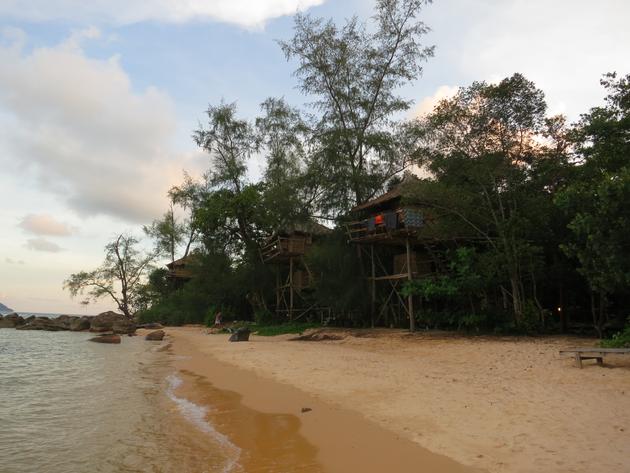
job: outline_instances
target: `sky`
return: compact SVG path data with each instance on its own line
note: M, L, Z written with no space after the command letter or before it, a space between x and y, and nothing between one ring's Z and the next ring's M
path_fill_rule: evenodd
M21 312L94 313L114 308L108 300L86 308L61 288L70 273L96 268L102 260L104 244L122 231L142 235L141 228L165 211L167 189L181 181L185 170L196 176L209 167L208 156L197 149L191 138L209 104L237 101L240 116L253 119L265 97L282 97L298 107L309 101L298 92L292 73L296 64L286 61L276 41L291 38L294 12L301 11L342 22L354 14L366 20L372 14L373 0L85 0L0 0L0 302ZM429 112L436 101L477 80L493 82L520 71L545 92L551 114L563 113L572 121L604 98L598 79L607 71L629 74L630 2L623 0L436 0L425 8L421 18L431 29L424 43L436 46L435 56L425 63L423 75L401 91L415 103L410 116ZM260 174L261 163L253 159L249 166L252 179Z

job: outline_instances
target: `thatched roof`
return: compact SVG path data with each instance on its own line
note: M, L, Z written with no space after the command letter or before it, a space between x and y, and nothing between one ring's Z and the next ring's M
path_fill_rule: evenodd
M374 209L385 205L402 197L406 186L412 182L418 182L418 178L412 174L406 173L404 176L402 181L389 191L375 198L358 205L351 209L351 212L358 212L370 209Z
M351 212L357 212L365 210L372 208L378 207L391 201L398 199L402 196L402 187L403 186L399 185L390 191L374 199L367 201L362 204L358 205L351 209Z
M178 267L182 267L187 265L190 264L193 256L193 254L190 254L186 256L165 265L171 270Z

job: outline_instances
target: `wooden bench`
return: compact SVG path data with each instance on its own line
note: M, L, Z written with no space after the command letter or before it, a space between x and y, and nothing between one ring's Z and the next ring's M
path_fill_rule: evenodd
M571 348L573 349L560 350L560 356L573 356L578 367L582 369L582 360L586 360L595 359L598 365L603 365L603 357L607 354L630 354L630 348Z

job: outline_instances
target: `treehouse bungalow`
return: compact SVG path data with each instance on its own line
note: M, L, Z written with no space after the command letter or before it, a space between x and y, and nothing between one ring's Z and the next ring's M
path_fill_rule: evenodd
M166 265L169 271L168 276L173 283L175 287L180 288L194 276L190 267L194 256L190 253L189 255L174 261Z
M319 315L322 320L329 309L316 306L309 298L310 292L315 281L315 276L310 269L305 257L309 252L315 242L332 231L328 228L316 222L312 221L305 224L297 225L278 231L268 238L260 252L262 260L265 264L275 265L276 279L276 310L277 314L292 320L315 315Z
M437 271L441 265L440 259L432 244L436 240L431 234L432 213L418 205L404 204L403 199L403 191L406 181L379 197L354 207L351 211L354 220L346 225L349 240L358 246L370 288L372 325L379 323L399 325L405 319L409 320L409 330L415 330L414 311L414 300L412 296L404 297L401 291L405 282L424 277L429 277ZM369 267L365 268L367 260Z

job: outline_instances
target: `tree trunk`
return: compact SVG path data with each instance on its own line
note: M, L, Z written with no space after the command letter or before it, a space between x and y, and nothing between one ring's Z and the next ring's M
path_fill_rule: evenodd
M512 302L514 315L517 325L521 323L523 318L523 302L522 298L520 281L517 274L516 275L514 271L510 276Z

